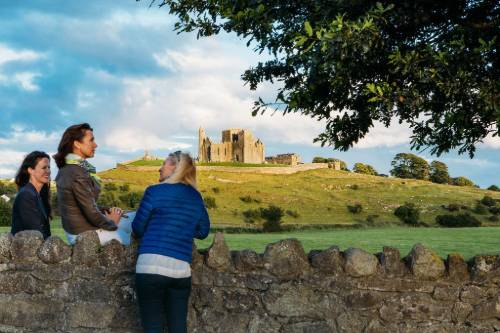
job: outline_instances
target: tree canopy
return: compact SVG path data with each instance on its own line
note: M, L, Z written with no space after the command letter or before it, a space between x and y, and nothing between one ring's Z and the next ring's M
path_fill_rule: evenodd
M242 78L253 91L264 81L279 82L276 99L270 101L256 100L252 114L262 113L271 108L287 113L295 112L326 121L325 131L313 140L346 151L367 134L377 121L387 126L394 122L407 123L412 130L412 148L419 149L430 147L430 153L439 155L457 147L460 153L468 152L472 158L477 143L489 135L498 135L500 127L498 58L497 54L500 20L500 4L494 0L401 1L301 0L282 1L276 0L213 0L209 1L189 0L152 0L179 18L174 27L179 32L196 32L198 37L214 35L222 31L236 33L258 52L268 51L272 59L258 63L244 72Z
M426 160L413 154L407 153L398 153L394 158L390 165L394 168L390 170L391 175L395 177L413 179L428 180L430 171L429 165Z
M355 163L353 169L354 172L357 173L372 175L378 175L378 173L373 166L369 165L370 164L359 163Z

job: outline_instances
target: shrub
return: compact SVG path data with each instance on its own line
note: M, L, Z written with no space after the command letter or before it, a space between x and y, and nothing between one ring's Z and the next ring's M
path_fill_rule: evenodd
M484 205L490 207L492 207L496 205L496 202L491 196L485 195L481 200L480 202Z
M118 190L118 186L117 188L116 184L112 183L105 183L104 186L104 190L107 191L114 191Z
M213 186L212 191L217 194L218 192L219 194L220 190L218 187L214 187Z
M460 177L456 177L451 179L451 184L457 186L474 186L474 183L469 179L465 177L461 176Z
M0 195L4 194L8 196L12 196L17 193L17 188L15 184L13 183L9 183L1 182L0 180Z
M490 213L494 215L499 215L500 213L500 207L490 207L489 210Z
M128 184L124 184L119 186L119 191L122 192L129 192L130 190L130 185Z
M451 204L446 205L448 206L443 206L443 208L444 208L451 212L458 211L459 211L461 206L458 204L451 203Z
M359 185L355 184L351 186L350 189L354 190L358 190L360 188Z
M257 198L253 198L252 196L248 195L244 196L243 196L239 198L242 201L246 203L250 203L254 202L257 203L261 203L261 200Z
M298 212L295 210L286 210L285 214L286 213L289 217L290 216L294 218L298 218L300 216Z
M477 203L473 211L475 213L479 215L486 215L488 212L488 207L484 205L481 203Z
M9 203L0 198L0 226L10 226L12 222L12 199Z
M124 205L128 208L134 209L138 207L142 198L143 194L144 193L138 192L128 192L130 193L123 194L119 196L119 198Z
M489 221L494 222L498 222L500 219L497 215L491 215L488 219Z
M477 218L467 213L464 214L454 215L440 215L436 217L436 222L440 225L444 227L477 227L481 226L481 222Z
M242 214L244 218L245 223L253 223L261 219L261 209L250 209L243 211Z
M355 214L361 213L362 209L362 205L359 203L357 203L353 205L347 205L347 208L350 213Z
M271 204L268 208L261 208L261 216L265 221L263 224L263 232L277 232L282 230L281 226L282 222L282 218L284 214L283 208Z
M205 196L203 200L204 200L205 205L207 209L213 209L217 208L216 201L214 197L209 196Z
M119 207L123 204L117 196L115 192L103 192L99 197L97 204L100 207Z
M366 222L371 223L375 223L375 220L380 216L378 215L368 215L366 219Z
M402 221L407 224L415 226L419 224L420 210L420 209L416 207L413 203L405 203L405 204L395 209L394 214Z
M500 191L500 188L496 185L492 185L486 189L489 189L487 190L494 191Z
M371 165L360 163L355 163L353 169L354 172L356 173L372 175L378 175L377 171Z

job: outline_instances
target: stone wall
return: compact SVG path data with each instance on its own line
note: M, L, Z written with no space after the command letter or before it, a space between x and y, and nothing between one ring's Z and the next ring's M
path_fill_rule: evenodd
M381 253L373 255L362 250L352 248L342 252L335 246L323 251L312 251L307 255L298 241L290 239L268 245L263 255L249 250L230 252L221 234L217 234L211 248L203 254L193 250L193 288L189 316L190 332L315 332L494 332L500 330L500 256L477 256L467 263L459 255L449 255L445 261L421 245L416 245L403 260L396 249L385 247ZM83 233L74 247L70 247L57 237L49 238L45 242L37 231L25 231L16 235L0 234L0 332L140 332L133 278L137 244L126 248L114 241L101 247L94 232Z

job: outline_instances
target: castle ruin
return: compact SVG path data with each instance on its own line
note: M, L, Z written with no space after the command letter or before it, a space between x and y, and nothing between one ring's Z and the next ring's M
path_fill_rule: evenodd
M250 130L236 128L223 130L222 133L222 143L214 143L206 135L204 129L200 127L199 132L198 159L199 162L236 162L261 164L265 162L264 153L264 145L259 139L255 140Z

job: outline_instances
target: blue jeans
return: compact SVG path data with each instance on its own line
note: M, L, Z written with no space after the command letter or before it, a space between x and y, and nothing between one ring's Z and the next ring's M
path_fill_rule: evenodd
M161 275L153 274L136 274L136 287L142 325L146 333L163 333L166 326L169 333L187 333L187 321L188 303L191 290L191 277L185 278L172 278Z

